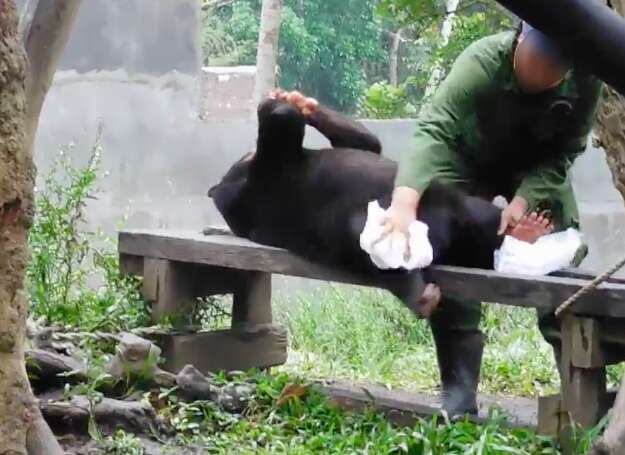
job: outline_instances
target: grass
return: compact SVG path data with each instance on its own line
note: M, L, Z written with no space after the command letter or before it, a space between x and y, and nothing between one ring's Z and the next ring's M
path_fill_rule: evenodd
M315 389L295 382L295 387L300 387L300 392L285 400L282 392L287 385L294 385L292 376L283 373L275 376L257 376L258 391L251 404L249 412L242 416L224 415L210 403L203 402L174 406L170 409L172 421L177 425L176 444L188 447L199 447L211 454L389 454L480 454L484 455L509 453L520 454L558 454L558 450L552 439L536 435L532 431L506 428L503 417L494 414L487 425L477 425L464 421L445 423L436 418L419 420L413 428L398 428L391 425L382 415L369 411L357 414L340 410Z
M325 286L315 291L290 297L280 296L275 301L277 318L289 331L291 350L285 371L313 377L331 377L362 381L371 381L398 388L433 391L438 385L438 371L433 339L427 322L418 320L394 298L384 291L342 286ZM480 390L487 393L530 397L558 392L559 382L551 348L543 339L538 329L535 311L498 305L483 305L482 329L487 337L482 366ZM617 384L623 368L610 368L610 382Z
M305 372L308 376L337 377L363 381L374 381L388 386L409 389L434 390L438 383L438 371L434 344L427 321L416 320L398 301L384 291L330 286L319 290L312 294L298 296L294 302L283 299L278 300L278 320L288 328L293 352L286 367L290 372ZM535 315L530 311L494 305L484 305L482 327L488 337L483 360L481 388L485 392L523 396L533 396L536 392L553 391L557 388L557 377L550 347L543 341L537 327Z

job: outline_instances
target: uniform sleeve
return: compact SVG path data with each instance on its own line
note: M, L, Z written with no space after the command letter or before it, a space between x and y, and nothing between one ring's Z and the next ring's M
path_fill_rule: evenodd
M591 99L585 112L580 113L582 119L578 133L573 135L570 142L566 145L560 158L539 167L524 178L516 194L524 198L529 204L530 208L535 208L539 202L554 199L569 183L569 171L576 158L585 151L589 136L592 130L602 86L599 81L595 80L588 95Z
M417 129L413 146L399 160L397 176L395 182L395 186L407 186L422 192L434 177L454 179L459 172L459 165L455 144L456 140L461 130L460 120L465 118L474 110L476 95L481 91L493 85L493 73L479 56L479 52L470 46L455 61L448 75L438 89L428 105L424 106L417 121Z

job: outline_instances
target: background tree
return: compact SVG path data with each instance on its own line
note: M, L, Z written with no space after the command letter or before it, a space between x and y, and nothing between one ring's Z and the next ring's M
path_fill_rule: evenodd
M383 67L382 77L387 78L388 55L380 26L375 17L376 0L283 0L278 62L279 70L279 85L285 88L297 88L346 113L355 111L365 89L373 76L369 73ZM223 24L223 33L237 45L223 54L205 59L211 64L254 65L256 60L261 2L257 0L237 0L229 4L207 10L206 15L215 19L207 19Z
M256 103L260 102L270 91L276 87L276 75L279 37L281 18L282 0L262 0L262 6L257 50L256 67L256 77L254 97Z
M379 112L386 116L415 116L418 109L411 109L421 104L429 80L433 90L460 51L473 40L508 27L510 22L492 0L459 0L456 14L449 14L448 5L443 0L424 0L417 2L409 0L283 0L278 62L279 70L279 85L288 89L296 88L347 114L370 115ZM211 0L205 2L203 37L206 65L254 65L256 61L261 5L259 0ZM395 88L394 97L403 93L404 101L392 105L402 106L392 115L390 105L372 106L366 103L383 99L371 91L379 93L387 81ZM435 78L432 68L438 68Z
M378 112L383 113L383 118L414 116L418 113L418 107L422 105L435 90L444 78L458 55L471 43L483 37L512 27L511 16L490 0L449 0L445 2L434 0L416 2L411 0L381 0L377 8L377 15L384 20L388 27L402 27L402 38L410 41L412 46L405 46L405 54L400 65L404 69L398 78L400 82L395 90L384 88L387 93L383 96L379 96L380 84L372 85L364 95L363 112L370 116Z
M0 110L0 232L0 410L0 454L58 455L64 453L42 417L30 387L24 365L24 343L27 308L24 280L28 256L27 239L34 211L33 200L35 170L32 158L34 139L42 106L77 13L81 0L46 0L42 2L29 1L26 5L22 24L18 27L18 18L14 0L0 0Z

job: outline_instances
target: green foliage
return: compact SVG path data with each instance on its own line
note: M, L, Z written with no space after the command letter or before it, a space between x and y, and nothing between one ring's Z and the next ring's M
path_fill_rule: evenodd
M551 439L539 436L528 430L510 429L505 426L505 419L495 411L486 425L475 425L467 421L448 423L439 418L418 420L413 427L401 428L392 426L383 415L366 409L363 413L345 412L332 404L319 390L285 374L275 376L257 375L252 378L257 384L257 392L247 413L243 417L225 414L209 402L198 402L187 404L174 402L166 412L177 431L177 439L180 444L198 446L210 453L221 454L309 454L313 453L334 454L491 454L511 453L522 454L557 454L558 452ZM284 390L291 386L300 391L284 401Z
M380 0L378 5L376 11L380 16L391 20L403 26L413 27L417 27L421 30L425 29L443 18L445 13L445 2L442 0Z
M354 290L342 287L327 287L314 294L298 296L296 302L277 300L277 319L288 328L292 351L289 355L289 362L284 368L288 371L315 377L335 377L376 382L406 389L435 390L439 381L435 350L428 323L418 320L388 293L376 290ZM526 396L557 391L557 375L550 346L545 343L537 328L536 316L532 311L493 305L484 305L482 327L487 336L480 389L487 393Z
M386 82L374 83L365 93L363 108L363 113L367 118L380 119L408 118L416 115L417 111L414 105L410 103L407 96L405 84L395 87Z
M107 454L114 455L144 455L145 451L142 446L140 441L136 436L127 433L122 430L119 430L112 435L107 437L102 444L105 449Z
M299 89L327 104L345 111L353 111L368 84L365 66L386 61L387 57L380 38L381 30L374 18L374 11L377 0L308 0L304 2L297 0L285 0L282 12L279 51L280 85L287 89ZM223 26L223 33L231 37L236 45L236 50L228 55L230 64L251 65L255 63L261 3L257 0L236 0L232 4L219 8L213 12Z
M472 43L484 37L505 29L509 28L511 24L509 19L492 11L478 12L468 15L459 15L454 18L453 25L453 32L448 43L444 46L435 48L430 61L432 65L437 65L441 68L443 76L447 74L453 63L466 47ZM435 43L438 37L429 35L428 40Z
M219 19L213 9L208 9L202 17L202 25L200 31L200 41L202 48L204 59L204 64L215 66L226 64L233 59L232 55L236 53L238 49L237 44L229 34L225 30L224 24Z
M98 140L92 150L87 164L82 167L73 167L71 160L73 145L61 151L36 194L37 212L29 239L31 257L27 272L31 311L36 317L45 317L49 323L60 323L81 328L87 331L99 329L116 331L128 329L147 322L146 307L139 294L139 284L137 280L120 274L118 259L114 243L100 232L89 232L83 215L87 200L94 198L95 187L99 173L98 167L101 153L98 134Z
M413 105L419 106L428 100L423 98L427 85L432 82L438 84L444 79L456 58L471 43L484 37L510 28L511 20L498 9L491 0L461 0L453 22L452 33L447 44L442 47L440 31L444 18L445 2L436 0L417 1L411 0L382 0L378 8L378 14L387 20L392 20L404 27L405 33L418 38L420 46L407 46L403 58L404 74L403 78L408 98ZM440 71L438 80L432 81L431 76L435 67Z

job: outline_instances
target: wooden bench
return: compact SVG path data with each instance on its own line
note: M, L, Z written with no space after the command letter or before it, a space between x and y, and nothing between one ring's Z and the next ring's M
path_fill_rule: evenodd
M185 310L199 297L224 294L234 295L231 329L197 334L173 333L163 338L162 344L167 369L176 372L189 362L202 370L244 370L254 367L264 368L285 363L287 356L287 339L285 329L273 324L271 304L271 275L276 274L376 287L364 277L320 266L280 249L264 246L226 234L205 235L201 232L162 230L127 230L119 233L119 251L122 271L143 276L143 294L153 305L153 315L157 320L169 314ZM625 280L613 279L577 301L563 319L561 332L562 348L561 370L563 379L559 396L539 398L539 431L549 434L558 434L565 445L569 441L573 422L587 428L596 424L610 406L610 395L606 393L606 365L625 360ZM493 271L442 267L434 267L434 276L444 291L487 302L497 302L508 305L552 310L592 279L592 275L574 270L563 271L548 277L531 277L503 275Z

